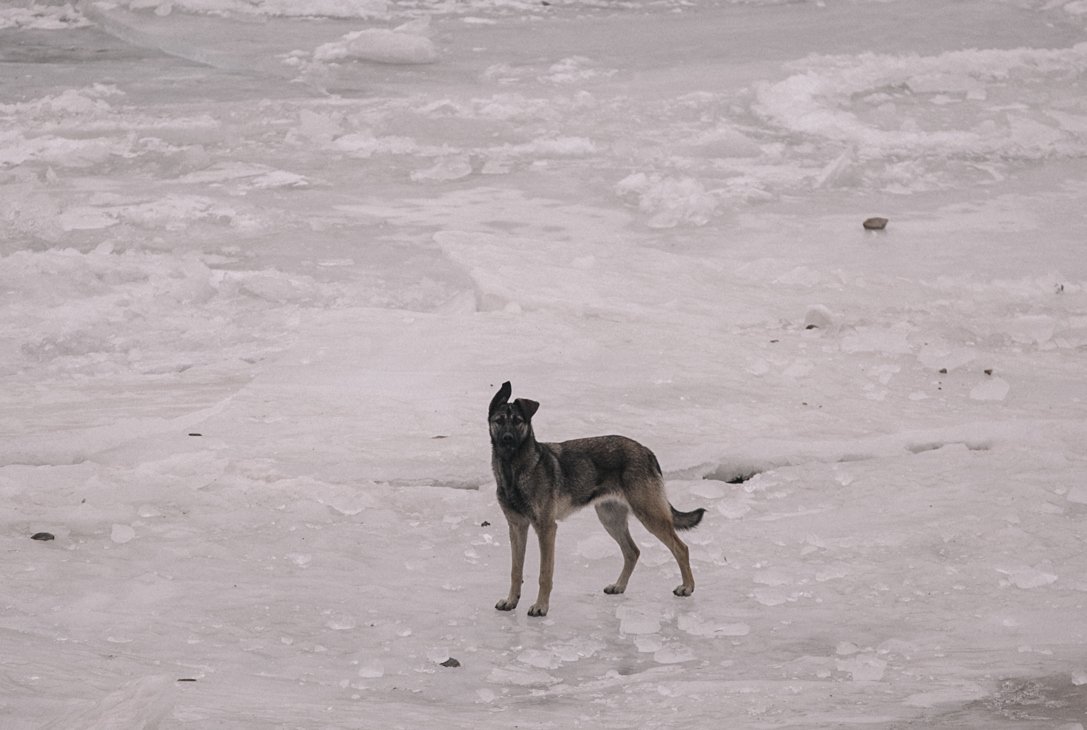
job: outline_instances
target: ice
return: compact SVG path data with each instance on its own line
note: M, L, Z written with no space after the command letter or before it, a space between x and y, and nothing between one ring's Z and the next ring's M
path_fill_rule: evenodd
M1072 727L1083 723L1083 541L1087 265L1082 254L1087 51L1083 2L978 1L679 2L283 0L25 0L0 10L0 428L1 727L431 727L506 728L512 719L550 727L850 727ZM544 441L623 432L655 450L676 508L708 510L687 540L698 589L678 600L673 555L634 521L641 558L624 595L604 595L622 557L590 509L561 523L552 606L547 619L529 618L539 553L531 540L521 607L495 612L509 585L507 526L494 498L483 409L500 382L542 403L534 428ZM892 220L879 234L861 228L873 215Z
M806 330L815 329L832 330L837 327L838 318L825 306L820 305L810 305L807 309L803 321L803 325Z
M80 13L76 11L71 3L42 4L36 3L30 3L22 7L12 7L0 9L0 30L11 28L26 30L55 30L84 27L90 25L89 21Z
M356 60L390 64L423 64L432 63L437 60L438 54L433 42L424 35L395 29L365 29L347 34L341 40L324 44L313 50L312 60L319 63L330 63Z
M286 0L122 0L119 4L133 10L147 10L163 17L173 12L212 13L227 15L238 14L262 16L326 17L361 18L386 15L387 6L384 0L305 0L301 2Z
M661 628L660 618L649 611L636 608L620 607L616 612L616 616L620 621L619 631L623 634L638 635L650 635L657 634Z
M678 617L677 624L679 628L689 634L696 636L719 637L738 637L747 636L751 630L750 625L743 623L721 623L705 620L696 615L686 614Z
M837 667L839 671L848 673L853 682L877 682L883 680L887 667L887 662L871 655L858 655L845 659L837 660Z
M111 541L117 544L124 544L133 540L136 536L136 531L131 525L114 524L111 529Z
M635 173L620 180L616 186L616 193L622 197L631 197L637 200L639 210L648 216L647 224L652 228L673 228L680 224L703 225L717 212L719 201L699 180L689 177L662 177L656 174Z
M168 718L178 695L174 681L166 675L151 675L127 682L107 694L91 708L74 711L57 722L46 725L49 730L60 730L67 727L78 727L96 730L111 730L123 728L146 730L157 727Z
M990 377L973 387L970 391L970 397L975 400L982 401L1003 401L1008 395L1011 389L1010 384L1004 379L997 377Z
M1030 567L1010 570L1000 570L999 572L1007 576L1007 580L1016 587L1025 590L1038 588L1052 584L1058 580L1058 576L1054 574Z
M438 159L432 166L411 173L411 179L415 181L446 182L461 179L473 174L473 167L468 157L460 155Z
M385 673L382 664L376 661L368 661L359 668L357 673L360 678L367 679L377 679L383 677Z
M688 646L674 646L670 645L654 651L654 659L657 663L664 664L675 664L693 661L697 658Z

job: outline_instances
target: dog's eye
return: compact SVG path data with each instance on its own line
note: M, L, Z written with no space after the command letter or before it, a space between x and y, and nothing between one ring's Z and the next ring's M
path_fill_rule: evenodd
M504 415L500 415L495 418L495 422L499 425L504 425L507 419L508 418Z
M514 425L520 425L523 423L523 419L521 417L517 416L513 416L512 418Z

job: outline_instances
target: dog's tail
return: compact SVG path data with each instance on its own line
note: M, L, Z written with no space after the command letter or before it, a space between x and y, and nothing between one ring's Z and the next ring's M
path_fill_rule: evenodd
M706 511L703 507L687 512L680 512L669 504L675 529L680 530L687 530L696 527L701 521Z

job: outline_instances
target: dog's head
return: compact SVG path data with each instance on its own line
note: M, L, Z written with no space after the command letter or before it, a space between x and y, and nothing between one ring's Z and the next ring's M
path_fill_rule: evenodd
M508 381L503 384L490 403L488 421L492 446L501 455L510 456L518 451L525 442L534 438L531 422L531 418L539 408L539 403L531 400L519 398L510 403L511 385Z

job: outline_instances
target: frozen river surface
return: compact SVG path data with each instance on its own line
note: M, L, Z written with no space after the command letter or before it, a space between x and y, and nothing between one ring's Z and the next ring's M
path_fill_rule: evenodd
M1087 5L1080 0L828 0L817 2L601 2L310 0L89 0L80 4L22 1L0 7L0 719L2 728L705 728L1084 728L1087 712ZM672 556L637 526L643 558L624 596L602 594L621 564L618 549L589 512L560 526L556 586L548 618L494 611L508 577L509 546L490 471L485 406L501 381L543 404L534 421L541 441L623 432L656 451L678 509L708 508L702 525L688 536L698 591L677 600ZM865 231L862 220L888 218L885 231Z

